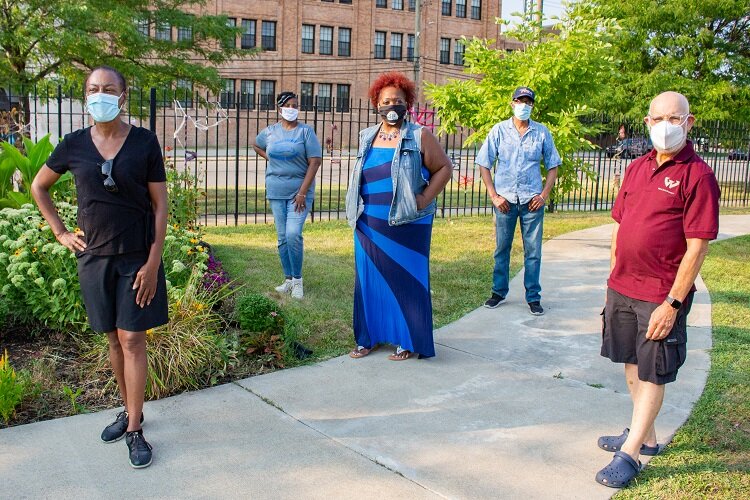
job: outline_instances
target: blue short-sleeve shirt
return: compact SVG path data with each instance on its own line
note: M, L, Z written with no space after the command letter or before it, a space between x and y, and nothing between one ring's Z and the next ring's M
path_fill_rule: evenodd
M279 122L266 128L259 133L255 141L256 146L266 151L269 160L266 172L266 198L271 199L291 199L299 190L307 172L309 158L322 157L322 148L313 129L308 125L300 123L293 129L285 130ZM314 194L315 184L313 181L306 195L308 197Z
M551 134L545 125L529 120L529 129L521 137L511 118L495 125L480 149L475 160L480 167L491 169L497 163L494 181L495 188L498 194L512 203L527 203L535 196L542 192L542 180L540 166L542 162L548 171L557 167L562 163Z

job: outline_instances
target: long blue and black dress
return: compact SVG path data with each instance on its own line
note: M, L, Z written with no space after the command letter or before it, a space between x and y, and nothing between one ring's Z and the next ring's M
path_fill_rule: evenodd
M372 147L366 156L363 167L360 190L365 209L357 220L355 231L355 289L353 315L353 328L357 344L369 349L380 343L393 344L424 357L435 356L429 274L429 255L433 217L430 215L408 224L388 226L388 215L393 196L391 165L395 148ZM423 166L423 175L428 179L429 173Z

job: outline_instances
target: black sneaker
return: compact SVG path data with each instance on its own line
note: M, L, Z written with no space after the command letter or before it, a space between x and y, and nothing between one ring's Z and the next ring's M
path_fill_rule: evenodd
M101 435L101 440L106 443L110 443L115 442L124 437L129 423L127 411L123 411L118 413L114 422L105 427ZM140 423L142 424L144 420L143 413L141 413Z
M505 301L505 297L499 295L493 292L491 297L484 302L484 307L488 308L493 309L497 307Z
M125 440L129 450L129 457L130 465L134 468L144 468L149 466L152 461L152 447L144 438L142 429L126 433L126 440Z
M528 304L531 315L540 316L544 314L544 310L539 301L534 301L536 302L529 302Z

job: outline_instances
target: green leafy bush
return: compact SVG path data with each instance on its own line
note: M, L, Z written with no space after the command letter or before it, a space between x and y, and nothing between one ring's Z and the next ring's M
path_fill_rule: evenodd
M23 381L19 379L14 369L9 363L7 350L5 350L3 356L0 356L0 416L6 424L15 413L15 409L22 401L25 390Z
M232 291L228 286L212 292L201 285L202 272L194 270L184 288L173 287L170 291L170 318L168 324L146 332L147 338L148 373L146 389L146 399L158 399L180 391L199 388L211 383L217 371L225 371L227 361L235 356L221 333L226 327L224 316L214 311L214 305L226 298ZM108 340L106 334L98 334L80 339L84 362L92 372L111 377L106 390L114 392L118 389L110 370Z
M181 171L177 169L175 164L171 159L167 158L165 162L169 195L169 206L168 221L170 225L178 225L182 227L191 228L197 227L197 222L199 210L199 199L206 194L198 190L198 178L190 173L187 168Z
M86 312L81 299L75 255L58 242L38 210L31 205L25 205L18 209L7 208L0 210L0 291L0 298L9 304L14 316L24 323L39 324L47 328L58 330L86 330ZM208 253L200 241L200 231L173 226L168 226L163 255L168 287L184 287L193 269L197 269L202 274L207 270ZM59 214L68 228L75 228L77 207L61 201L57 206Z
M277 303L262 294L248 294L240 297L236 300L235 315L242 329L253 332L267 332L279 334L283 332L284 326L284 317Z

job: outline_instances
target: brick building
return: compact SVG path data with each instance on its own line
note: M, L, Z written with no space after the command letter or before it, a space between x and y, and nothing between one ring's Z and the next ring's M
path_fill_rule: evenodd
M349 99L365 99L369 85L376 75L387 70L399 70L414 78L415 62L416 0L212 0L203 8L208 13L229 15L231 24L243 29L235 43L238 48L262 47L265 51L255 58L230 62L219 68L225 83L224 104L232 107L236 94L241 92L240 103L243 108L258 106L262 109L272 107L275 95L282 90L293 90L299 94L302 108L310 108L317 99L318 106L335 108L339 111L347 111ZM494 18L501 17L502 0L421 0L420 81L442 83L452 77L464 78L462 36L497 39L500 47L517 48L519 44L503 40ZM419 101L425 101L420 91Z

